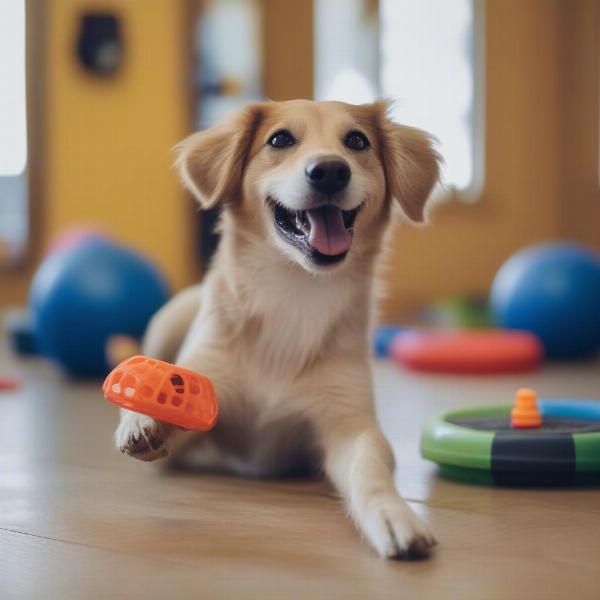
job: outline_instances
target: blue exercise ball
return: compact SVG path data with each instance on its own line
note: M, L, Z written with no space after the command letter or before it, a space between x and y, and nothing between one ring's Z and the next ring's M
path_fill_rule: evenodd
M53 253L43 261L34 277L30 291L30 304L36 337L42 354L56 361L71 375L79 377L94 377L106 375L111 366L107 363L106 348L109 337L120 334L140 339L151 317L168 300L169 294L165 280L158 270L140 255L130 250L107 241L95 239Z
M500 325L506 328L527 330L536 334L541 339L547 358L560 359L573 359L593 356L600 348L600 256L589 249L571 243L554 243L531 247L517 253L502 266L493 283L491 294L491 303L494 314Z

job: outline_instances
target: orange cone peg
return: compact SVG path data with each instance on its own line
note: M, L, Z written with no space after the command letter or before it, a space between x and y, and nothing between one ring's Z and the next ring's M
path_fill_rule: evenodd
M514 407L511 412L511 427L517 429L532 429L541 427L542 423L542 417L537 405L537 395L535 391L528 389L519 389L516 394Z
M209 430L215 425L218 413L217 399L212 381L208 378L193 371L176 366L169 363L141 356L135 356L120 363L108 376L103 385L103 392L106 399L122 407L186 429Z

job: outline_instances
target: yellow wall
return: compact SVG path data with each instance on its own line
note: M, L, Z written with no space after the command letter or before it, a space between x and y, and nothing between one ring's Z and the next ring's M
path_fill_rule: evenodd
M144 252L165 271L173 286L179 287L192 281L197 276L193 245L193 205L182 189L171 167L173 160L171 148L191 130L189 68L191 40L185 2L168 0L51 0L45 3L46 46L42 61L45 83L42 122L44 127L40 193L33 206L39 224L34 242L38 251L46 245L50 237L65 227L79 223L95 223L108 229L115 238ZM125 62L116 77L105 80L91 76L82 70L74 55L79 14L88 10L113 11L120 16L126 48ZM27 270L19 277L0 281L9 302L22 300L29 274Z
M263 83L265 96L275 100L302 98L311 99L313 94L313 0L263 0Z
M564 45L564 78L562 88L564 95L562 130L563 183L562 190L562 220L567 235L600 249L600 190L599 167L600 103L598 78L600 73L600 3L596 0L578 0L574 2L564 2L562 6Z

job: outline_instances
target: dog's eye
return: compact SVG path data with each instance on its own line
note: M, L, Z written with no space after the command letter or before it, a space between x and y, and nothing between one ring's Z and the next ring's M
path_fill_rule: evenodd
M288 147L294 145L296 142L296 140L290 132L286 130L279 130L269 138L268 143L271 147L279 149Z
M346 136L344 140L344 144L351 150L364 150L368 149L370 145L368 140L366 136L362 133L358 131L350 131Z

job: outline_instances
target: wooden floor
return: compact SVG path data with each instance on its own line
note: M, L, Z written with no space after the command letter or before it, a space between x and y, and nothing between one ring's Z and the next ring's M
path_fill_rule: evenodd
M359 538L325 483L318 481L252 481L223 476L158 473L145 464L124 457L114 450L111 439L118 411L102 399L98 384L69 383L50 367L38 361L19 362L0 351L0 375L13 374L24 380L20 391L0 393L0 599L143 598L365 598L458 599L567 598L575 600L600 598L600 490L526 491L467 486L438 479L434 468L418 455L419 431L427 417L441 410L466 404L506 402L520 385L534 386L543 395L600 397L600 366L596 364L548 368L532 377L458 378L408 375L383 362L376 365L378 409L386 433L393 442L398 461L397 485L416 511L430 522L440 543L432 560L409 563L380 560Z

